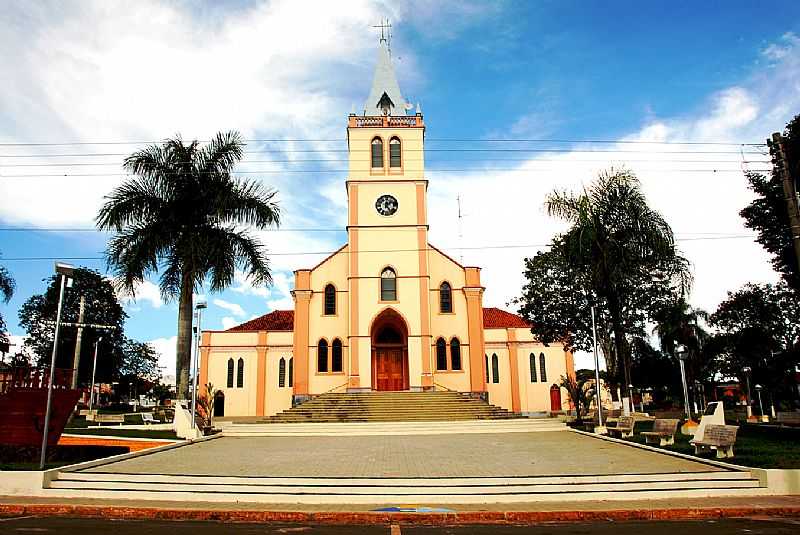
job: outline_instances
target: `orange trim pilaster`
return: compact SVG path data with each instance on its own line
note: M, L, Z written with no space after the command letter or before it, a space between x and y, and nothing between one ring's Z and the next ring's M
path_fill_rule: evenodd
M484 339L483 316L482 297L484 289L480 284L480 268L470 267L464 269L467 283L463 289L467 303L467 311L469 342L470 382L470 391L475 392L483 392L487 389L484 380L485 373L484 364Z
M264 416L265 412L266 398L266 373L267 347L257 347L257 365L256 412L256 416Z
M294 336L293 335L294 378L293 391L295 395L309 395L309 324L310 302L312 294L310 286L310 270L297 270L295 274L295 289L292 293L295 301Z
M349 272L350 276L349 285L349 338L348 342L349 348L348 352L350 364L349 369L348 388L360 388L359 363L359 290L360 282L358 278L358 229L354 228L349 228L349 245L348 249L349 261ZM350 206L357 209L357 202ZM350 194L355 195L355 186L353 190Z
M418 229L419 278L420 320L421 349L422 369L421 385L424 389L433 387L433 377L431 373L431 343L430 320L430 296L428 272L427 232L424 227ZM418 197L418 209L419 207L419 195Z
M512 407L512 412L519 413L521 409L520 400L519 370L518 351L519 346L517 341L515 328L508 328L507 332L509 359L511 387Z

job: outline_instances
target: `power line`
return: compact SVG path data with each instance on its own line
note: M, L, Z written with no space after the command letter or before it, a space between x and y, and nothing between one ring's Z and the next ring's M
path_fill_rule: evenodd
M497 245L432 248L434 247L402 249L359 250L358 253L387 253L412 252L450 250L499 250L550 247L550 244L504 244ZM2 257L1 261L53 261L57 260L74 261L105 260L105 257L71 257L67 256L57 257L45 257ZM319 255L332 255L340 250L326 251L268 252L265 256L296 256ZM732 235L728 236L704 237L684 238L676 239L675 242L692 241L739 239L754 239L756 236L746 235Z
M428 142L472 142L476 143L497 142L557 143L625 144L660 145L708 145L731 146L766 146L766 143L740 142L722 142L712 141L708 142L694 141L667 141L633 140L587 139L557 139L535 138L427 138ZM104 141L82 142L1 142L0 146L17 146L44 147L57 146L61 147L70 146L88 146L141 145L160 144L165 140L152 140L148 141ZM256 138L252 139L244 139L244 143L311 143L346 142L346 138L323 139L301 138ZM197 140L202 143L206 143L211 140Z
M765 152L756 150L746 151L692 150L648 150L612 149L579 149L557 148L430 148L414 149L406 148L403 152L408 153L426 152L431 153L566 153L574 154L609 153L652 154L707 154L754 155L766 156ZM260 149L258 150L245 150L242 154L288 154L293 153L302 154L319 153L323 154L336 153L350 154L355 153L371 153L371 149ZM0 155L0 158L32 158L55 157L89 157L130 156L130 153L83 153L81 154L8 154Z
M495 168L487 167L481 168L474 168L444 169L429 168L425 171L448 173L497 172L510 173L555 172L560 172L564 169L536 168L529 169L509 168ZM51 173L49 174L42 174L0 175L0 178L42 178L65 177L81 178L100 177L131 177L135 175L128 173ZM260 174L345 174L350 171L346 169L332 170L274 170L252 171L240 171L231 173L232 176ZM652 169L638 168L637 172L658 173L746 173L741 169ZM772 171L768 169L750 169L746 172L766 173Z

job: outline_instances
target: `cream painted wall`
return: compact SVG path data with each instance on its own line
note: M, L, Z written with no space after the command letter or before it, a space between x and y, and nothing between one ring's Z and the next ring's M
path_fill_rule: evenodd
M492 344L487 344L485 352L488 356L489 381L487 384L487 390L489 398L489 403L512 411L511 382L508 352L506 345ZM492 355L497 353L499 368L499 382L494 384L494 378L492 364Z
M278 347L267 349L265 395L266 399L265 406L265 416L270 416L278 413L291 407L292 401L293 388L289 384L289 362L292 357L292 349L290 345L289 347ZM279 367L281 358L285 358L285 379L283 388L279 386Z
M351 178L359 177L359 179L374 176L376 172L380 172L380 176L390 176L398 171L389 168L389 139L396 135L401 141L402 166L401 171L406 178L422 178L424 174L424 128L380 128L350 127L348 131L348 141L350 153L349 174ZM384 160L385 168L379 171L371 168L371 157L370 146L372 139L377 136L384 140Z
M214 385L215 390L222 390L225 396L224 416L248 416L256 414L257 362L257 353L255 347L250 348L230 349L212 349L209 355L208 377L210 382ZM237 389L236 384L238 360L241 356L244 360L244 380L243 387ZM231 388L227 386L227 361L232 358L234 362L234 386Z

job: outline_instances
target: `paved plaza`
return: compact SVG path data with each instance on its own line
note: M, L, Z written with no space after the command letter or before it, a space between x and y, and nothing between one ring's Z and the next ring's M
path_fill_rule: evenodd
M721 469L709 465L565 431L552 432L452 435L307 437L224 437L95 467L85 471L145 474L233 476L331 477L459 477L637 474L716 471Z

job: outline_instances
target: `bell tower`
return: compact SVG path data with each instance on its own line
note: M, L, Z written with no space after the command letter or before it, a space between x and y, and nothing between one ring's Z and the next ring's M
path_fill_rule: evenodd
M382 26L374 77L362 114L349 114L347 128L349 171L346 184L348 197L349 340L351 357L349 388L355 390L375 388L373 375L375 352L370 336L374 320L389 307L407 326L408 384L411 390L432 388L428 258L427 180L424 175L424 120L418 105L414 114L408 114L412 107L403 97L395 75L388 40L383 31L387 26ZM394 292L387 291L388 285L394 285Z

